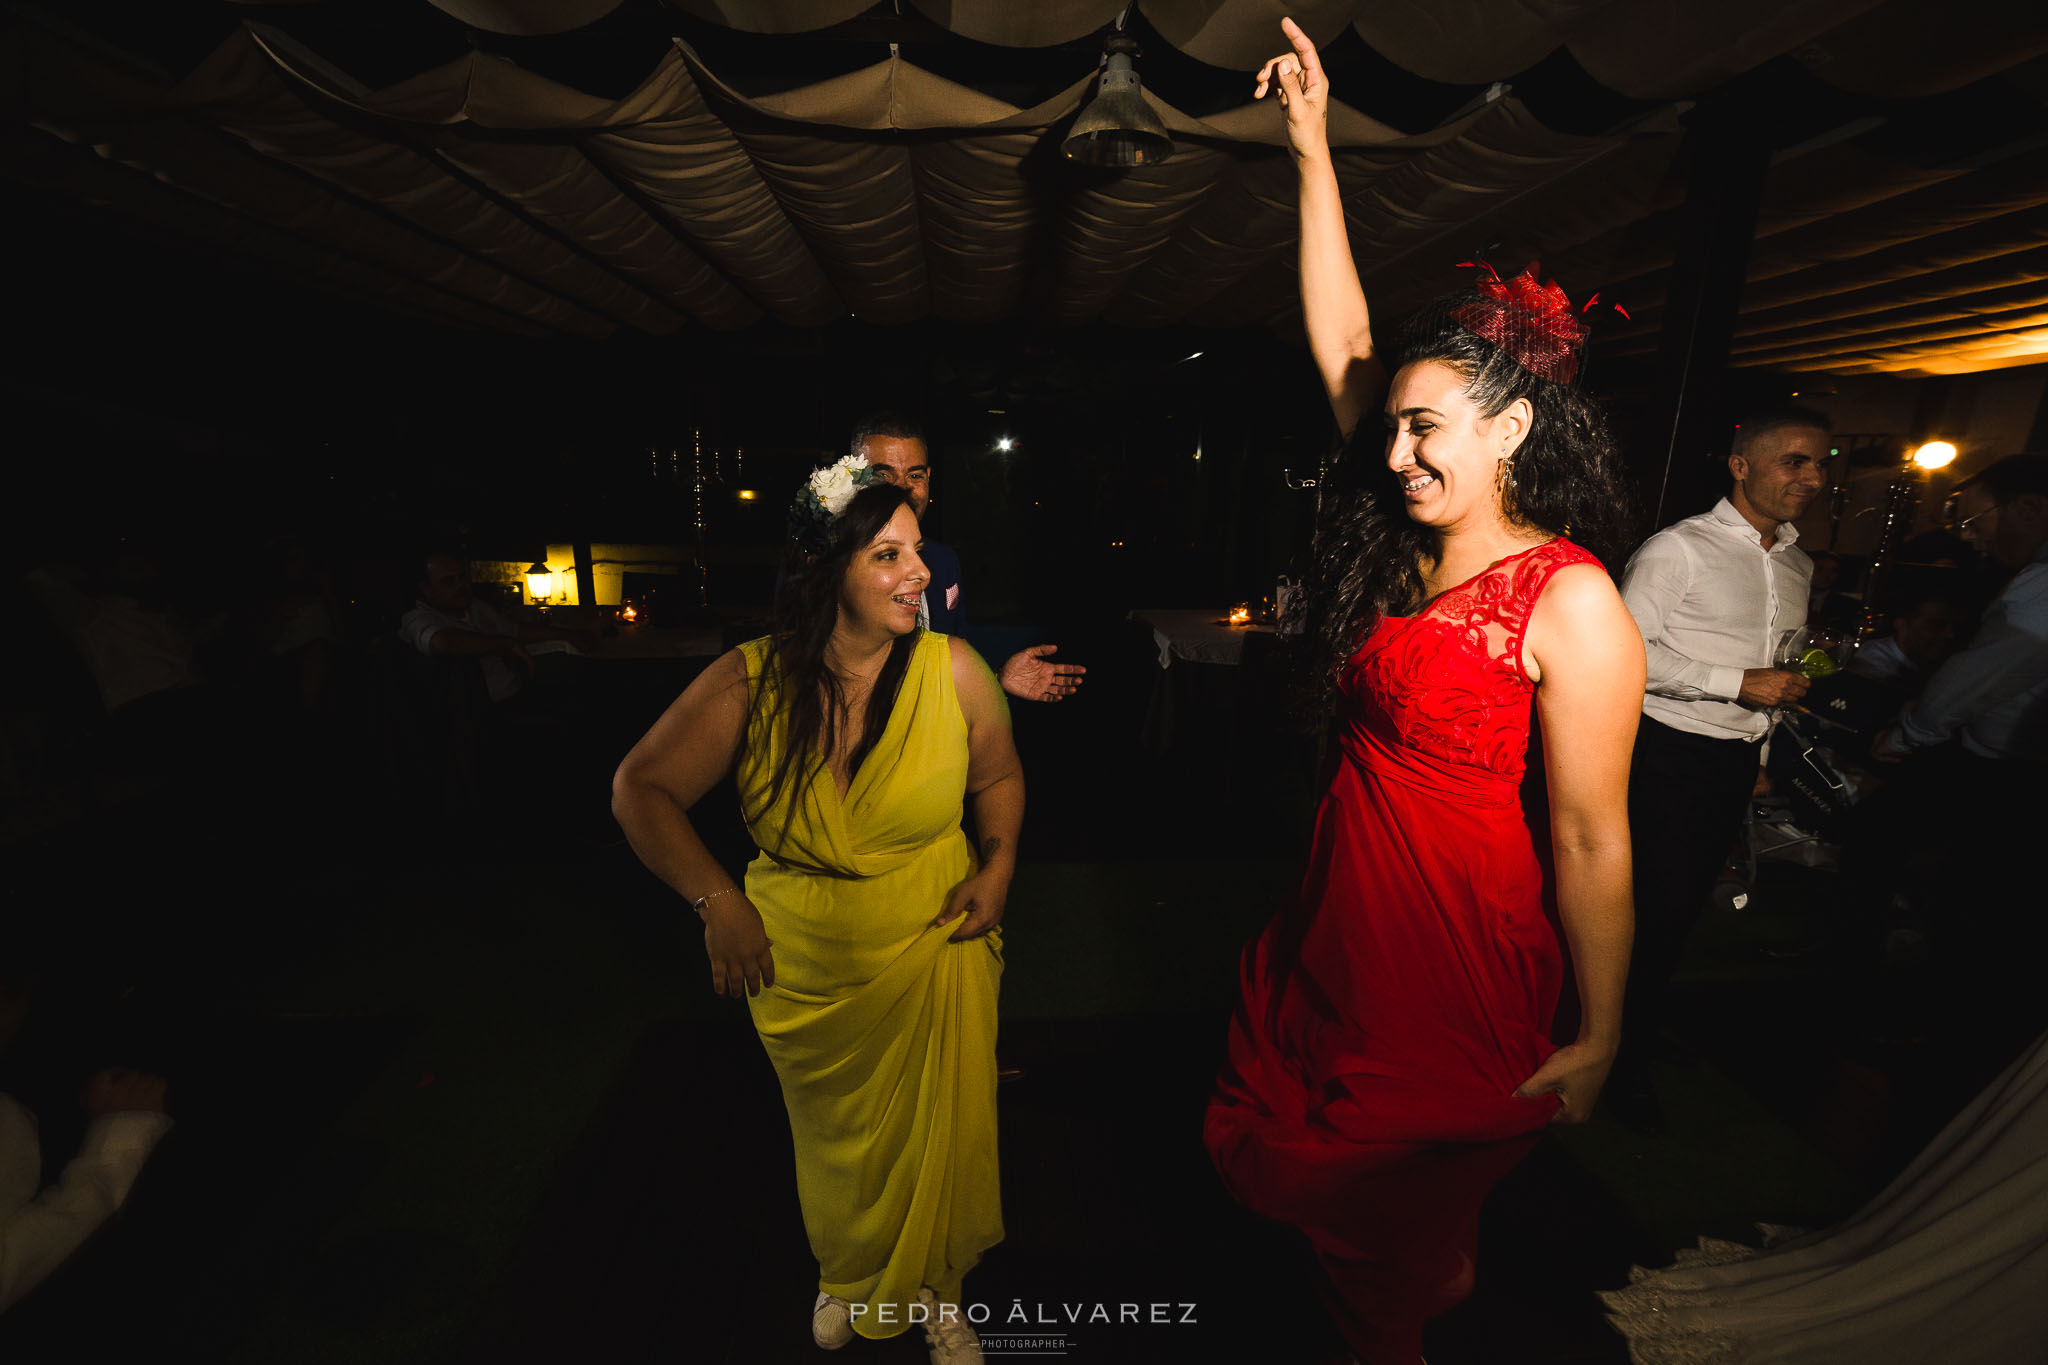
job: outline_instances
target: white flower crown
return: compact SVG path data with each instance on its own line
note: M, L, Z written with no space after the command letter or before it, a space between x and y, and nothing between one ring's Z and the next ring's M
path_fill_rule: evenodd
M863 454L851 454L813 471L797 493L790 511L791 532L799 541L822 540L832 521L844 512L857 493L878 478Z

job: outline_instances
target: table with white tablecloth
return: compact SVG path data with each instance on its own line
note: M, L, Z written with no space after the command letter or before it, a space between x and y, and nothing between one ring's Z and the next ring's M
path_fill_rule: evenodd
M1226 611L1215 609L1138 609L1131 612L1129 618L1152 627L1160 668L1169 669L1175 660L1235 666L1242 661L1245 637L1249 634L1273 635L1271 625L1253 622L1235 625L1226 622Z
M1241 689L1237 671L1245 659L1247 637L1259 636L1270 642L1275 633L1270 623L1229 624L1226 609L1187 609L1143 608L1131 611L1129 620L1150 630L1160 672L1152 689L1141 726L1141 741L1147 750L1161 755L1175 743L1177 730L1188 723L1204 732L1233 711Z

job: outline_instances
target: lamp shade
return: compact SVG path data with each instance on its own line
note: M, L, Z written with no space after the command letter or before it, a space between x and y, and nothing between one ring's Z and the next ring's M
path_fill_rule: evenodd
M553 574L546 562L536 561L529 566L525 573L527 592L530 601L545 602L551 598L553 590Z
M1116 33L1105 42L1106 60L1095 98L1079 113L1062 149L1067 158L1084 164L1117 167L1148 165L1163 161L1172 152L1172 142L1162 121L1144 99L1132 60L1138 48L1134 40Z

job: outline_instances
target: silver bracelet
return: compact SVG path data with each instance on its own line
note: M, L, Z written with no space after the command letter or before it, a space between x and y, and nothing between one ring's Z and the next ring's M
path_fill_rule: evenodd
M692 908L702 917L709 902L720 896L739 893L740 888L736 886L729 887L701 896L690 902Z

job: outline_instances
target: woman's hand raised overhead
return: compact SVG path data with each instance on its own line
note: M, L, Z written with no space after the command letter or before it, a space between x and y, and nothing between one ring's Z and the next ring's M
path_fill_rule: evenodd
M1327 111L1329 84L1323 71L1315 45L1292 19L1284 17L1281 24L1292 50L1269 59L1257 72L1254 99L1263 98L1270 87L1276 92L1285 110L1290 147L1297 157L1320 156L1327 152Z

